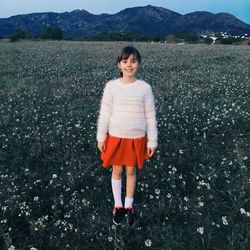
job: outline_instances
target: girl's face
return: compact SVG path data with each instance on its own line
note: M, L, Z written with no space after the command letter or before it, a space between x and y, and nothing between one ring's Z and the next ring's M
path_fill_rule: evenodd
M119 69L122 71L123 75L123 77L134 77L136 73L139 66L139 62L138 61L134 56L132 53L127 59L125 59L121 60L118 64Z

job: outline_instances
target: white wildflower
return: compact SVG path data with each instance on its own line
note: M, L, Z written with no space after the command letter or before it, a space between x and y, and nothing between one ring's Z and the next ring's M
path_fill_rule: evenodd
M222 216L222 220L224 225L228 225L227 216Z
M52 177L53 179L57 178L57 174L53 174Z
M200 207L204 206L204 202L199 202L199 207Z
M160 190L159 189L155 189L155 192L158 196L160 194Z
M246 214L246 210L244 208L240 208L241 215L242 214Z
M152 241L149 239L148 238L145 242L145 244L148 248L149 247L152 245Z
M199 227L198 229L197 227L197 232L201 234L205 233L204 232L204 227Z

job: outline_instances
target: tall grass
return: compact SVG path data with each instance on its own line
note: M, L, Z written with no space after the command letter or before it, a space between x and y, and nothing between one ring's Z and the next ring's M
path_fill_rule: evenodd
M135 207L138 219L134 228L117 227L112 224L112 214L113 200L110 183L111 169L106 170L101 167L100 154L96 145L96 125L104 83L119 76L115 63L117 52L127 43L49 42L29 42L7 43L0 43L0 205L0 249L148 249L168 249L173 250L198 249L226 250L231 249L249 249L250 243L250 184L250 102L250 48L241 46L172 45L139 43L133 44L141 51L143 62L137 77L145 80L152 85L155 97L159 135L159 146L154 157L145 162L143 171L137 171L137 184L135 196Z

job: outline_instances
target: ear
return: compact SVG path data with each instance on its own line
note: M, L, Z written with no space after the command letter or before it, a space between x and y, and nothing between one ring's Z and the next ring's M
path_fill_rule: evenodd
M120 62L118 62L117 65L119 69L121 69L120 64Z

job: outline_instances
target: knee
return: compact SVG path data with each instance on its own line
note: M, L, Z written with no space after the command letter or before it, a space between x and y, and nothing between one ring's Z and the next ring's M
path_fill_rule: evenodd
M126 167L126 175L129 176L136 176L136 168L134 167Z
M119 178L122 174L123 169L122 166L113 166L113 171L112 169L113 175L114 175L118 177L119 175Z

